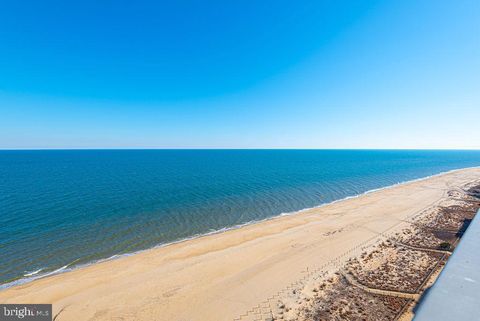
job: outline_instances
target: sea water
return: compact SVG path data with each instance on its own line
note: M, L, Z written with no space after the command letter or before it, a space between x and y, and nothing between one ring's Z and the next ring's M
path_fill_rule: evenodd
M5 287L112 257L123 255L201 235L227 229L316 206L363 193L371 190L460 168L480 166L480 151L346 150L52 150L48 151L0 151L0 285Z

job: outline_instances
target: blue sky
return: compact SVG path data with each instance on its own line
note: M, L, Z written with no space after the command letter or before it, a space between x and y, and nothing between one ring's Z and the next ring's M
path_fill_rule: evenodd
M378 148L480 148L480 1L460 1L409 0L401 1L265 1L254 1L89 1L1 1L0 11L0 148Z

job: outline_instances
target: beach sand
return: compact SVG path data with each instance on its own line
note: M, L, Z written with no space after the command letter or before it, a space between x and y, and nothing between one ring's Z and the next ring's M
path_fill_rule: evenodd
M301 282L304 286L310 279L335 271L350 258L357 257L367 248L372 247L382 240L407 227L411 218L421 216L425 210L445 200L448 192L474 181L480 182L480 168L473 168L455 171L373 192L288 216L284 216L232 230L142 252L134 255L100 263L69 272L44 278L22 285L0 291L0 303L53 303L53 311L57 321L108 320L206 321L227 320L248 320L253 310L261 310L264 304L276 298Z

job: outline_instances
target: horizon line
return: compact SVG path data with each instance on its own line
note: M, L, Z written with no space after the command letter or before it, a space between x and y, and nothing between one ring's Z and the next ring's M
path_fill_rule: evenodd
M287 147L285 148L197 148L193 147L187 148L169 148L131 147L119 148L101 147L99 148L0 148L0 151L82 151L105 150L200 150L253 150L251 151L258 150L360 150L373 150L408 151L480 151L480 148L292 148Z

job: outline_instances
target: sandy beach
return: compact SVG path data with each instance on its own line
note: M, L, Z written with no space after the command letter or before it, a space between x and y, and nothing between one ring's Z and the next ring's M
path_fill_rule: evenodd
M451 172L373 192L288 216L284 216L233 230L142 252L138 254L96 264L69 272L48 277L0 291L0 303L52 303L56 321L111 320L200 321L235 320L258 320L255 315L259 315L264 320L261 309L267 309L271 302L284 299L286 293L295 288L306 288L321 279L330 277L351 259L360 257L389 238L411 227L413 221L428 217L435 206L455 199L452 195L469 184L480 182L480 168L471 168ZM419 253L419 257L427 263L434 260ZM360 270L358 276L369 275Z

